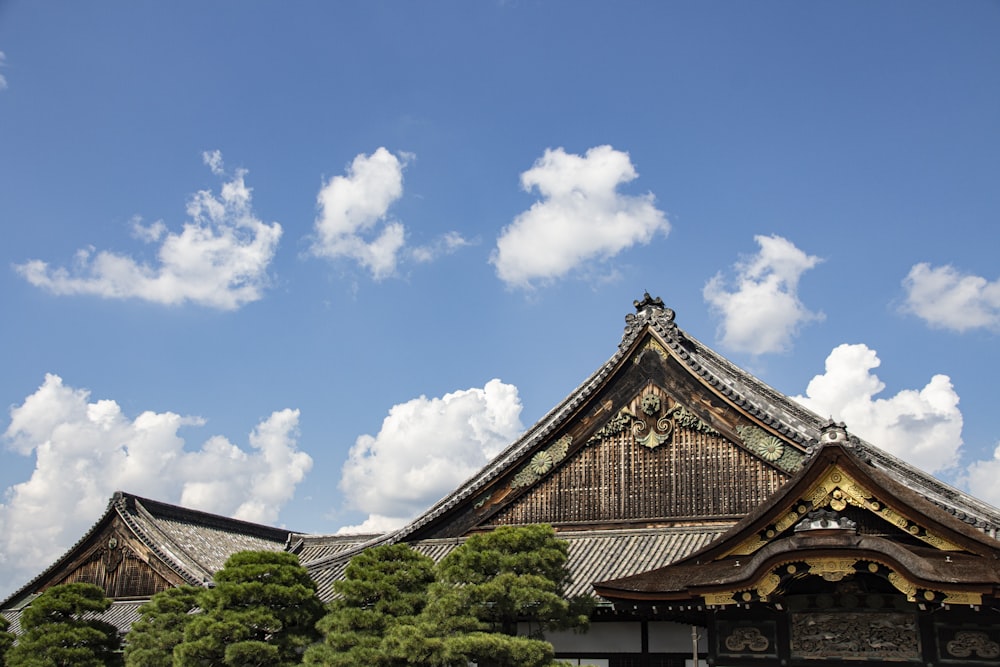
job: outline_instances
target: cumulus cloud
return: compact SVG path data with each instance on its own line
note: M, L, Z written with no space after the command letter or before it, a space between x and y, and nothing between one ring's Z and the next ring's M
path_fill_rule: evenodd
M647 244L658 234L666 235L671 230L665 214L654 206L654 196L650 193L638 196L623 195L617 191L619 185L633 181L638 175L627 153L605 145L589 149L584 156L566 153L562 148L548 149L521 178L521 185L527 191L537 190L543 198L521 214L501 232L491 259L501 280L511 287L530 288L536 282L546 282L565 276L586 262L606 260L637 244Z
M713 310L722 317L718 335L724 345L734 350L756 354L787 351L793 338L803 324L824 318L822 314L809 311L798 298L798 283L803 273L821 262L820 258L806 254L789 241L777 235L767 236L757 235L755 239L761 249L757 254L736 263L733 289L729 289L721 273L710 279L703 289L703 296Z
M422 264L455 252L469 243L457 232L449 232L429 244L412 248L407 246L407 228L389 215L389 209L403 196L403 171L414 156L407 153L394 154L381 146L370 155L358 154L348 167L346 175L333 176L321 189L317 197L319 212L314 228L315 234L311 248L312 255L333 260L344 259L355 261L378 281L395 276L404 257Z
M16 585L37 572L40 564L51 563L93 524L116 489L126 491L250 521L272 524L312 465L311 457L297 448L299 411L287 409L275 412L255 427L249 437L249 449L241 448L220 435L209 438L199 449L188 449L179 429L204 423L201 419L147 411L130 420L114 400L91 400L88 391L67 386L59 376L49 374L39 389L10 411L11 421L3 436L8 447L26 456L35 455L36 463L30 479L6 489L0 509L0 561L11 578L0 585Z
M992 282L980 276L961 273L951 266L932 267L927 263L921 263L913 266L903 282L906 295L904 310L918 316L931 326L961 332L978 328L1000 330L1000 279Z
M481 388L474 388L449 393L439 398L420 397L392 407L377 436L361 435L356 441L342 470L340 487L353 508L369 515L362 525L342 528L340 532L382 532L399 527L479 470L523 430L519 417L522 408L516 387L494 379Z
M792 398L816 413L844 422L851 433L930 473L936 473L956 466L962 441L963 418L958 406L959 398L948 376L939 374L933 376L923 388L903 390L890 398L876 398L885 388L884 383L871 371L881 363L875 351L862 344L842 344L833 350L826 360L825 373L814 377L807 386L806 395Z
M257 218L251 208L251 190L245 183L246 170L240 169L223 185L218 196L207 190L198 191L189 201L186 212L190 218L180 233L167 233L162 221L146 227L133 220L133 235L146 242L161 242L155 264L148 264L121 254L89 248L78 251L73 269L50 267L46 261L32 260L15 266L16 270L33 285L61 295L85 294L111 298L137 298L160 304L175 305L189 302L229 311L260 299L268 283L267 269L274 256L282 231L279 223L266 224ZM203 154L204 161L215 174L222 174L221 153L216 152Z

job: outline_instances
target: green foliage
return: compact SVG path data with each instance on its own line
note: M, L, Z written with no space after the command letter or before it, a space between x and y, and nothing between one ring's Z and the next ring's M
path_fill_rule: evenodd
M22 613L20 621L22 632L15 646L8 651L5 657L6 665L14 667L100 667L120 665L120 640L114 625L87 616L107 610L111 604L100 587L84 583L72 583L50 587L31 603Z
M0 615L0 667L5 666L5 655L10 647L12 646L14 639L13 633L8 632L9 622L6 618Z
M425 605L427 588L434 579L434 565L432 560L413 551L408 545L398 544L371 548L354 557L345 572L344 578L333 585L338 597L330 606L329 613L316 625L324 636L324 642L309 648L305 655L305 664L332 667L350 667L356 665L389 666L408 664L407 660L387 653L382 647L383 637L395 626L412 622Z
M125 656L125 667L173 667L173 648L182 641L185 628L193 617L192 613L198 606L197 597L203 590L189 585L166 590L153 596L150 601L140 608L141 618L133 624L126 637Z
M586 626L588 609L577 609L561 596L570 576L566 567L567 548L549 526L502 527L490 533L474 535L442 561L435 570L436 580L432 583L430 561L403 545L371 549L353 559L337 589L340 596L319 626L326 636L323 644L307 651L305 664L341 667L352 665L450 667L465 667L472 661L484 666L545 667L554 664L552 645L540 637L545 630ZM519 628L529 627L531 636L518 636Z
M174 648L174 664L180 667L276 667L299 664L302 652L319 637L314 625L323 613L322 604L316 596L316 586L295 555L284 552L249 551L235 554L228 559L223 569L216 573L214 588L206 590L197 597L202 612L193 616L184 629L184 640Z
M442 655L458 657L452 664L463 664L460 660L494 666L539 667L552 664L554 653L551 645L543 639L544 632L558 629L585 628L588 622L587 609L577 601L572 604L563 597L563 591L570 578L567 566L567 544L556 538L553 528L546 525L499 527L492 532L474 535L441 562L438 571L439 582L431 589L431 599L423 614L429 625L442 628ZM518 636L519 628L525 628L527 636Z
M434 610L451 616L463 609L479 622L481 629L513 636L517 634L518 623L528 623L531 636L539 636L547 630L587 627L586 610L579 610L562 596L570 577L567 562L567 543L556 538L554 530L546 525L500 527L492 532L474 535L442 561L439 567L439 580L442 585L437 591Z

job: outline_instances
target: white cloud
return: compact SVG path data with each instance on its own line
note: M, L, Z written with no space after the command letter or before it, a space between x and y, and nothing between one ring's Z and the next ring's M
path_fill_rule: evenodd
M224 163L221 151L216 149L212 151L206 151L202 153L203 162L209 167L213 174L220 176L224 176Z
M61 295L80 294L96 295L106 298L138 298L156 303L174 305L189 302L229 311L260 299L268 282L267 269L275 253L282 231L279 223L265 224L251 210L251 189L244 184L245 170L238 170L230 181L224 183L218 196L207 190L197 192L188 203L187 212L190 218L180 233L166 233L160 221L147 228L134 221L133 233L146 242L163 240L157 251L157 265L146 264L127 256L107 251L95 252L92 247L78 251L73 269L52 268L44 261L34 260L15 266L16 270L33 285ZM204 154L204 160L213 172L221 173L221 156L217 152Z
M1000 330L1000 280L991 282L983 277L959 273L953 266L932 267L927 263L920 263L913 266L903 282L906 293L905 310L918 316L931 326L962 332L970 329L981 328Z
M433 261L442 256L453 254L462 248L472 244L471 242L463 237L457 232L452 231L445 234L430 245L416 247L410 252L413 259L419 263L427 263Z
M365 523L340 530L344 532L383 531L398 527L442 497L476 472L522 431L519 414L522 408L516 387L494 379L483 387L457 391L438 398L420 397L392 407L377 436L362 435L356 441L342 470L340 487L353 508L369 515Z
M8 85L6 78L0 73L0 90L7 89ZM0 68L6 67L6 57L4 53L0 50Z
M638 177L628 154L605 145L589 149L584 156L566 153L562 148L548 149L521 178L522 187L527 191L537 188L543 199L521 214L501 233L490 261L495 265L499 277L506 285L530 289L535 281L546 282L566 275L586 262L606 260L637 244L649 244L656 234L667 234L671 227L663 212L655 208L653 195L630 196L618 193L617 187Z
M842 344L833 350L826 360L825 373L814 377L807 386L806 395L792 398L817 413L845 423L849 431L878 447L930 473L936 473L953 467L957 462L962 440L963 417L958 407L959 399L948 376L937 374L920 390L904 390L889 398L875 398L886 386L871 370L881 364L875 351L862 344Z
M389 209L403 195L403 169L416 157L408 153L394 154L381 146L370 155L358 154L348 167L346 176L334 176L322 187L317 197L319 213L314 225L315 235L311 248L312 255L333 260L342 258L354 261L371 274L376 281L395 276L403 259L408 258L419 263L426 263L455 252L470 243L457 232L449 232L429 244L412 248L407 245L408 230L402 223L389 217Z
M735 264L735 289L729 291L720 272L704 286L703 295L713 310L723 318L718 331L721 342L732 349L753 354L780 352L788 349L792 339L803 324L824 318L822 314L809 311L797 297L798 282L802 274L822 261L819 257L807 255L783 237L757 235L755 239L761 249L757 254Z
M370 271L375 279L382 279L395 274L399 254L405 243L405 228L401 223L387 219L389 207L402 196L403 188L402 172L410 156L403 154L401 159L381 146L371 155L358 154L349 167L347 176L336 176L323 186L317 197L320 213L315 223L316 238L311 250L315 255L332 259L344 257L354 260ZM380 221L385 223L377 234L372 234L373 229Z
M201 419L147 411L130 420L114 400L91 401L89 391L68 387L57 375L47 375L43 384L19 406L11 408L11 422L3 436L9 447L26 456L35 455L36 463L30 479L6 489L0 509L0 560L10 581L0 581L0 586L18 585L60 555L93 524L116 489L260 523L272 524L312 465L311 456L297 449L298 410L288 409L276 412L256 426L249 438L250 449L242 449L220 436L212 437L197 450L189 450L179 433L180 427L202 424Z
M994 450L992 459L977 461L968 466L960 480L972 495L995 506L1000 507L1000 470L1000 443L998 443Z

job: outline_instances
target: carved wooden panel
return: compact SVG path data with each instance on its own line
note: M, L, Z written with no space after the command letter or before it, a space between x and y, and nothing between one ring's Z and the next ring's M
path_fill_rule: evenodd
M919 630L916 614L902 612L869 612L855 613L816 612L791 613L790 632L790 652L793 659L812 659L920 661L922 656Z
M1000 665L1000 626L986 622L961 624L944 622L935 623L935 630L938 658L943 663L949 663L975 665Z

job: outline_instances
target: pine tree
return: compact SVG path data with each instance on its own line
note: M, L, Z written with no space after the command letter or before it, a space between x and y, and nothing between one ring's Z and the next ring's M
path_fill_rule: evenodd
M314 624L323 614L323 605L316 596L316 586L295 555L284 552L249 551L233 554L214 578L215 586L199 595L198 602L202 612L194 616L184 630L184 640L174 648L174 664L180 667L281 667L300 663L303 651L319 637Z
M140 607L141 618L132 625L127 635L124 655L126 667L173 667L173 648L183 640L184 629L193 617L192 613L198 606L197 596L204 590L191 586L181 586L165 590L153 596L149 602Z
M6 618L0 615L0 667L6 664L5 661L5 656L8 650L13 644L15 637L12 632L8 632L9 622Z
M566 542L557 539L550 525L500 527L492 532L474 535L442 561L437 570L438 581L430 590L430 601L412 629L398 628L386 637L386 645L397 655L417 656L416 664L459 666L474 661L481 666L539 667L553 664L554 648L543 638L545 631L586 627L589 608L586 601L567 601L563 596L564 587L569 583Z
M352 559L345 572L344 578L332 584L338 597L330 606L330 611L317 626L324 636L324 642L310 648L305 655L305 664L328 667L351 667L358 665L389 667L408 664L406 658L394 657L384 650L382 644L383 637L395 626L411 624L425 604L427 587L434 581L434 565L432 560L413 551L408 545L397 544L370 548Z
M91 615L107 610L111 604L100 587L85 583L71 583L51 587L34 600L22 613L20 621L22 633L17 640L17 644L6 653L5 660L9 667L101 667L121 665L120 640L115 625L96 619Z

